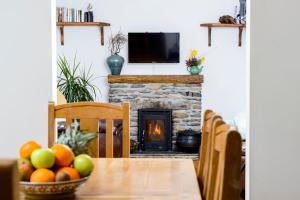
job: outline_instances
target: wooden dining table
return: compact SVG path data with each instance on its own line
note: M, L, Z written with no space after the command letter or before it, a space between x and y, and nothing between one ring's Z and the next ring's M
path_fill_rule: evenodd
M193 163L191 159L176 159L154 158L98 158L94 160L95 167L89 179L79 191L77 191L73 199L78 200L109 200L113 199L132 200L175 200L179 199L188 200L201 200L201 196Z

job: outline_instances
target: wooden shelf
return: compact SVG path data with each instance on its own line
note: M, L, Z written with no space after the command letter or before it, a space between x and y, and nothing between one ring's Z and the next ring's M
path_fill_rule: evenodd
M204 80L203 75L109 75L108 78L108 83L132 83L136 84L143 83L173 83L192 84L199 84L203 83Z
M242 44L242 33L243 29L247 26L244 24L229 24L213 23L207 23L199 25L202 27L207 27L208 29L208 46L211 46L211 29L214 28L235 28L239 29L239 34L238 32L239 36L238 44L241 48Z
M101 22L57 22L57 27L61 28L60 29L61 39L61 45L64 45L64 27L67 26L96 26L100 28L101 45L103 46L104 44L104 27L106 26L110 26L110 24L109 23Z

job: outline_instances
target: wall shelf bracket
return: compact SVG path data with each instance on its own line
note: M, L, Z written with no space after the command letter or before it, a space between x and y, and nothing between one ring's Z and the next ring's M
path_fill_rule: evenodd
M99 30L100 32L100 43L103 47L104 45L104 27L109 26L110 26L110 24L105 22L57 22L57 28L58 26L60 30L61 40L61 44L63 47L64 43L64 27L67 26L96 26L100 28Z
M211 47L212 30L212 28L238 28L239 32L238 33L238 46L241 47L242 45L242 35L243 29L247 26L244 24L228 24L212 23L207 23L199 25L202 27L207 27L208 29L208 46Z

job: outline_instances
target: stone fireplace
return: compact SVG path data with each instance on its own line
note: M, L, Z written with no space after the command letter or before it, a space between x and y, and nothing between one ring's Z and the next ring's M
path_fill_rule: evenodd
M152 135L151 141L155 143L150 144L151 150L157 150L161 149L167 151L172 150L176 150L176 138L177 132L189 129L191 129L200 133L201 127L201 88L203 81L203 75L179 75L150 75L146 76L140 75L122 75L120 76L108 76L109 92L109 102L113 103L130 102L130 132L131 139L139 142L139 149L141 150L146 147L150 147L142 143L144 138L149 139L147 134L145 138L145 131L150 131L157 135ZM139 123L141 116L141 111L164 111L169 110L171 114L170 140L168 140L164 134L164 142L171 142L171 147L165 144L155 144L162 136L158 135L157 130L160 128L160 132L167 127L163 122L167 117L150 121L149 124L144 125ZM149 119L156 114L152 113L148 117Z

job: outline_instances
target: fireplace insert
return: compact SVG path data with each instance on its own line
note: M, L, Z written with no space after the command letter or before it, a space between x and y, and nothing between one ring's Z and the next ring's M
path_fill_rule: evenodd
M172 110L166 109L139 109L138 114L138 133L139 151L172 151Z

